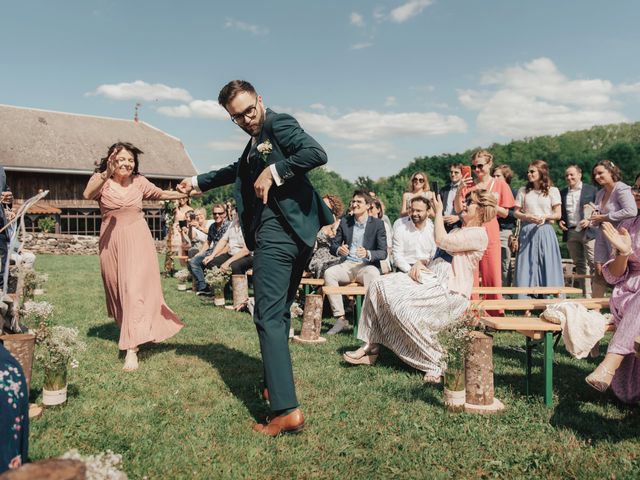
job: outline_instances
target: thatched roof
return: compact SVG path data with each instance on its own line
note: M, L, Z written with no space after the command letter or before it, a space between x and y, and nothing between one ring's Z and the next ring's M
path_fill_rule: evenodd
M149 178L166 178L179 179L196 174L196 169L180 140L165 133L143 122L49 111L0 105L0 163L7 171L34 171L86 175L94 170L94 162L105 155L109 146L117 141L128 141L144 151L140 163L140 172Z

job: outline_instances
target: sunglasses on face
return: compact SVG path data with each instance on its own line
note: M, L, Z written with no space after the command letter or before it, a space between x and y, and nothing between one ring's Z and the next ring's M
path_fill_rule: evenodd
M213 212L213 215L216 216L222 216L226 213L224 212Z
M469 206L474 203L471 197L467 197L466 199L465 197L465 202L466 206Z
M631 190L633 194L640 194L640 186L635 186L631 187Z
M533 170L531 169L526 172L532 174L537 173L537 170Z
M418 178L414 178L413 181L415 183L424 183L425 181L425 179L420 177L416 177Z
M478 163L472 167L475 170L482 170L486 164L482 163Z

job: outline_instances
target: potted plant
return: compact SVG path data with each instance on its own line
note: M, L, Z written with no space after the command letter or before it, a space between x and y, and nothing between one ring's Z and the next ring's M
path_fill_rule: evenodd
M189 271L186 269L181 269L174 274L174 276L178 281L177 289L180 291L186 291L187 287L186 283L190 275Z
M224 288L231 276L231 271L229 270L213 267L212 269L208 270L205 276L205 280L214 295L214 304L217 306L225 306Z
M445 352L446 368L444 375L444 403L447 410L454 412L464 411L465 399L465 358L471 346L473 339L471 333L477 324L480 313L476 307L469 307L460 318L443 329L438 335L438 339Z
M33 291L34 296L44 295L44 287L43 289L44 284L48 281L48 274L46 273L36 273L36 286L34 290Z
M78 337L78 329L56 325L51 325L49 321L40 323L36 333L36 360L42 364L44 369L43 396L43 405L48 406L59 405L67 401L68 368L77 368L78 362L74 357L76 353L85 349L85 344Z

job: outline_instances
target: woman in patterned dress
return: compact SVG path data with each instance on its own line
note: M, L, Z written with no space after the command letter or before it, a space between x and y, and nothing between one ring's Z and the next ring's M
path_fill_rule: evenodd
M589 385L602 392L606 391L610 385L614 394L623 402L633 404L640 402L640 360L634 354L634 339L640 335L640 215L620 222L618 231L609 221L602 224L602 233L608 241L613 251L609 261L604 264L602 271L606 281L614 286L610 301L610 309L613 314L616 331L610 342L604 359L594 371L585 379ZM632 188L636 204L640 209L640 175L638 175Z
M84 198L97 200L101 210L102 220L99 244L100 262L109 316L114 318L120 330L119 349L127 351L123 370L128 371L136 370L138 366L137 352L139 345L149 342L160 342L175 335L184 325L177 316L165 303L161 289L159 265L154 243L142 210L142 200L169 200L185 198L185 193L162 190L138 173L138 156L143 152L129 143L117 143L112 145L89 181L84 192Z
M399 273L384 276L370 285L365 300L357 337L365 343L360 349L344 353L343 359L350 364L372 364L376 361L381 343L393 351L405 363L425 373L424 382L439 383L445 365L442 359L443 351L436 337L444 327L458 319L468 307L474 274L488 244L488 237L483 224L493 219L496 213L496 199L492 193L484 190L476 190L468 194L462 208L463 228L447 233L444 226L442 201L439 196L434 200L435 217L434 222L435 241L439 248L434 258L428 262L418 261L407 274Z

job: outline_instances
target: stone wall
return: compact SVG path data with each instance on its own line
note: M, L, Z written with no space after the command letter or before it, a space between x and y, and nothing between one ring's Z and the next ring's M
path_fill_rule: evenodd
M98 255L98 243L99 237L95 236L74 235L46 233L28 233L23 239L24 248L32 252L36 255L42 253L58 255ZM165 242L161 241L155 241L157 253L164 253Z

